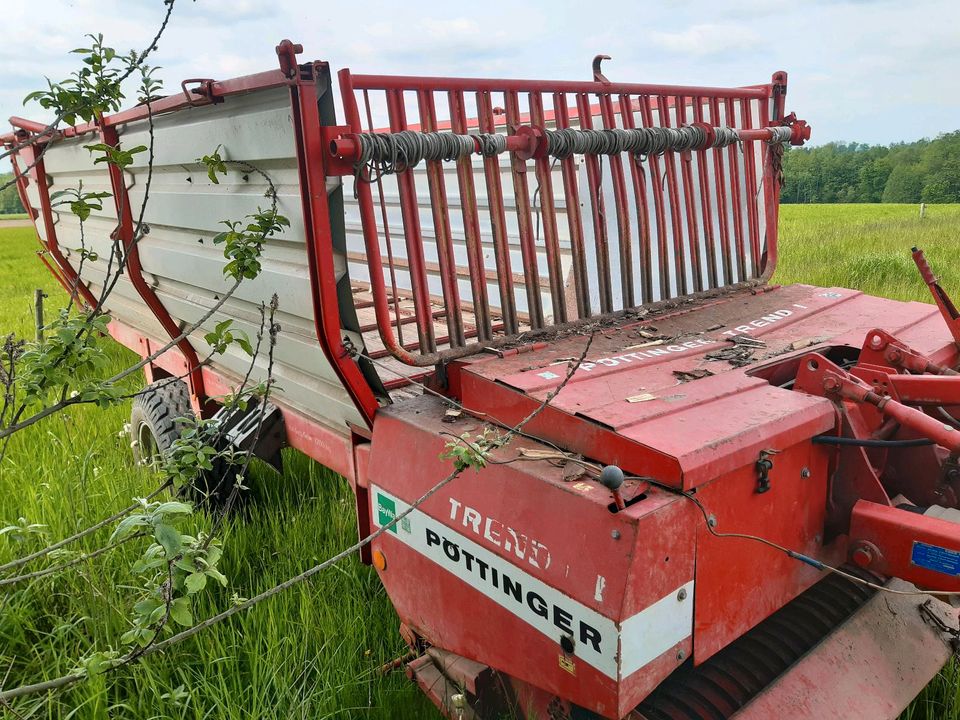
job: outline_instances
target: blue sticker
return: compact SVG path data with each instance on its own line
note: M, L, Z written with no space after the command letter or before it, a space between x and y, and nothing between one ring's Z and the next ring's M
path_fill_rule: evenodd
M911 564L951 576L960 576L960 552L915 541L912 548Z

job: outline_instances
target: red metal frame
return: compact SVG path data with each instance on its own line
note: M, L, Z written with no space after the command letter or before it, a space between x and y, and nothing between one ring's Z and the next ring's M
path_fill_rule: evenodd
M312 298L317 337L325 355L350 394L366 422L371 426L378 403L368 383L343 343L335 275L333 246L330 237L330 217L324 170L322 162L326 148L320 122L317 91L318 71L327 68L325 64L317 63L300 66L296 65L296 54L303 48L286 40L276 47L281 67L289 69L290 76L286 82L289 86L296 147L300 172L300 184Z
M940 285L938 279L931 269L922 251L915 247L913 251L913 258L924 281L928 286L933 297L950 331L955 343L960 344L960 313L950 298Z
M300 173L308 257L317 336L326 356L340 377L367 423L371 423L378 404L369 384L343 344L334 274L333 248L330 242L330 218L326 197L323 161L328 152L317 108L316 72L323 64L296 65L296 53L302 49L285 40L277 47L280 69L222 81L211 80L202 82L197 98L185 87L183 93L153 101L149 110L143 106L104 116L97 122L59 130L47 139L76 137L97 132L106 144L119 144L118 127L124 124L202 104L220 103L232 95L276 87L289 87ZM128 247L127 274L139 294L171 339L179 336L181 331L145 279L136 246L132 243L133 223L129 197L120 170L110 165L110 178L118 214L116 241ZM97 301L59 249L46 185L43 162L39 159L32 172L36 179L48 242L44 247L56 261L58 272L53 273L68 292L75 287L89 305L95 306ZM187 359L188 366L179 370L178 375L187 373L195 407L204 407L208 397L204 383L206 372L199 367L199 358L187 339L177 343L180 357ZM47 125L14 117L10 123L21 132L40 134L50 131ZM34 160L37 145L28 145L16 151L29 162ZM26 198L26 181L14 162L21 198ZM0 141L7 145L24 141L22 136L11 133L0 137ZM343 463L332 463L341 468Z
M97 300L64 255L59 245L43 158L39 154L42 150L42 146L31 146L20 149L16 155L22 155L28 165L33 164L30 174L35 182L40 205L39 213L34 217L34 222L40 216L44 224L45 243L38 232L38 240L44 249L54 260L59 272L54 274L71 298L75 299L78 294L89 307L96 307ZM33 213L26 190L28 179L20 170L15 156L13 163L14 172L19 194L25 208L30 208L29 212ZM45 258L44 262L50 267Z
M330 172L352 174L360 152L361 99L370 118L370 93L382 93L389 117L389 133L416 128L428 132L439 129L432 96L447 92L451 102L451 127L462 135L471 125L488 134L504 122L514 202L509 213L504 199L499 160L489 157L483 160L501 308L490 308L485 289L472 295L470 307L478 312L477 340L466 343L449 231L450 222L440 162L428 161L426 167L439 260L440 298L431 298L414 174L404 169L396 174L418 338L413 347L396 339L402 322L391 314L379 236L388 233L385 206L378 222L370 184L358 179L356 186L380 338L389 352L406 364L428 365L461 357L521 331L588 321L592 315L583 245L584 229L571 159L562 162L563 190L570 231L577 315L569 316L561 274L553 185L542 127L549 117L560 127L569 127L571 111L566 95L573 94L573 113L581 128L591 129L595 111L606 129L619 126L618 107L625 125L633 125L633 113L639 110L645 126L655 125L652 110L658 113L657 125L669 126L674 111L678 125L694 120L713 133L704 122L704 106L710 104L715 123L720 102L725 103L729 125L737 112L745 154L742 172L738 156L731 155L738 280L763 284L772 274L776 259L776 226L780 160L775 148L764 150L765 255L761 259L754 144L771 138L770 125L782 123L786 73L777 73L769 85L731 89L623 84L448 78L419 78L353 74L345 68L339 74L348 131L330 139ZM664 232L659 232L660 295L667 298L734 284L729 270L720 283L716 270L718 248L726 252L726 198L721 175L714 180L722 204L721 244L714 242L706 179L708 154L713 156L715 169L723 171L721 152L709 148L710 140L698 150L700 193L695 197L691 155L670 152L648 161L657 178L664 162L668 201L659 182L653 184L657 226L662 231L669 211L673 240L672 252L666 248ZM620 155L608 158L614 191L609 200L601 190L602 158L588 154L584 158L596 256L600 314L652 302L652 270L645 170L632 161L629 178L637 209L636 228L630 217L627 176ZM471 247L477 242L475 189L467 180L470 164L462 159L458 162L458 181L468 247L467 273L474 289L484 284L486 273ZM508 215L517 231L526 310L518 314L506 237ZM534 235L527 161L531 157L538 184L538 226L542 226L546 273L541 277ZM616 308L609 252L614 239L607 237L607 204L616 215L620 273ZM448 337L434 337L431 300L447 308ZM701 257L698 200L705 203L707 262ZM416 93L420 123L408 122L404 92ZM475 92L478 118L469 124L464 113L464 94ZM487 320L495 311L504 318L503 334L494 339ZM547 323L541 303L541 292L549 286L552 314ZM804 122L793 126L793 142L800 143L810 135ZM639 295L635 295L635 244L642 262ZM503 96L502 122L492 103L493 96ZM552 93L553 109L544 108L544 92ZM393 279L395 263L391 255L386 263ZM742 177L746 207L740 207ZM522 100L529 104L529 112L522 112ZM688 264L693 286L688 287Z
M146 119L151 113L154 117L201 104L211 104L233 95L252 91L284 86L291 84L291 80L279 70L272 70L221 81L210 81L201 100L192 97L186 92L161 98L151 102L149 110L144 104L103 117L97 122L91 122L50 132L50 127L42 123L14 116L9 121L13 127L34 134L46 134L46 139L69 138L92 133L99 133L101 127L112 127ZM8 144L17 142L16 133L9 133L0 136L0 142Z
M32 207L26 190L30 179L22 174L15 157L12 163L15 184L21 204L30 216L35 224L40 213ZM38 231L36 237L41 249L37 251L38 257L68 295L73 294L70 285L60 269L49 262L46 256L49 251L46 245L41 238Z
M911 557L918 543L933 548L938 555L960 558L960 530L956 523L881 504L860 500L853 508L850 532L853 557L859 564L879 574L897 577L925 588L939 591L960 592L960 576L956 572L937 571L916 564Z
M960 435L924 405L960 407L956 346L945 347L932 308L801 286L760 288L775 266L779 158L776 147L754 145L784 118L785 73L776 74L768 86L724 90L595 82L575 83L340 75L348 126L322 125L320 103L330 100L325 63L297 64L299 47L286 40L277 47L280 70L222 82L207 80L153 105L161 113L265 87L289 87L316 333L322 349L369 426L341 433L280 401L290 444L351 479L357 497L359 534L366 537L381 520L373 500L379 486L410 502L450 470L440 455L450 433L477 432L490 420L512 425L552 398L524 431L593 460L617 464L629 473L652 476L675 491L634 480L623 504L588 476L575 481L550 461L518 463L502 448L479 484L461 480L431 497L418 511L440 531L469 538L522 578L611 621L617 644L626 623L659 603L690 609L689 628L630 672L623 672L624 647L615 644L613 672L583 661L592 636L581 628L575 653L555 634L570 622L554 609L553 626L536 631L498 601L505 592L480 594L465 576L441 571L394 527L367 548L385 560L377 567L413 646L425 641L499 668L518 691L545 709L559 696L609 717L622 717L688 658L699 665L817 580L817 570L759 543L716 537L695 505L674 490L693 491L723 531L755 534L834 565L851 556L876 572L897 574L926 586L960 591L960 580L911 561L916 542L960 557L958 526L892 507L894 488L918 504L958 504ZM520 209L507 207L498 159L483 160L497 274L484 267L475 173L469 159L457 163L475 328L468 328L445 200L448 192L439 161L426 166L438 261L426 261L414 176L401 172L398 186L416 317L393 316L385 278L370 184L357 185L374 304L385 351L413 364L462 358L446 366L446 390L474 412L449 422L444 402L424 395L379 413L376 398L343 338L326 178L350 172L351 133L362 132L356 93L385 92L391 129L440 129L436 97L445 92L454 132L468 130L467 93L475 94L480 132L508 126L512 191ZM538 131L551 118L558 126L633 123L635 108L642 122L732 124L737 117L749 142L742 155L702 148L636 163L610 158L613 194L601 196L601 160L588 155L586 172L600 275L600 308L590 308L585 229L573 162L559 161L568 215L576 303L560 302L562 283L552 167L541 152ZM621 317L596 334L588 359L568 382L554 366L582 352L585 336L573 334L485 355L475 351L521 329L560 326L612 310L617 291L625 303L645 302L644 324ZM188 341L149 364L147 374L190 375L194 395L226 393L234 379L199 363ZM764 338L772 354L750 370L713 362L714 377L676 383L739 333ZM929 438L936 442L894 458L885 448L838 449L812 442L814 436L835 434L854 439ZM72 269L59 250L41 161L35 169L54 275L69 289ZM172 338L180 332L146 281L134 246L127 257L130 280ZM62 132L63 138L98 131L107 144L118 145L117 125L147 116L142 107ZM121 169L111 168L120 244L133 240L133 213ZM113 320L110 334L145 358L162 343ZM543 245L538 247L532 229L530 167L539 183ZM870 329L855 365L842 363L862 339L866 317L882 318L899 336ZM651 302L654 273L671 294L698 293L695 303ZM957 312L928 269L925 276L953 334ZM522 273L512 274L507 219L517 222ZM668 339L661 349L636 344L653 320ZM465 680L473 683L485 667L448 654ZM506 301L498 318L485 299L489 282L497 282ZM438 272L446 307L434 309L426 273ZM662 233L654 262L651 229L675 227L673 259ZM768 488L758 489L758 457L772 459ZM794 347L797 337L813 337L829 328L813 352ZM757 195L762 182L767 236L764 256ZM720 178L730 173L733 187L705 182L708 162ZM403 94L414 92L420 123L411 123ZM526 436L514 440L509 451L546 447ZM630 396L639 388L657 390L656 403ZM715 199L719 219L697 230ZM411 672L425 685L429 663L420 661ZM607 216L615 220L619 240L605 235ZM17 120L20 128L40 134L46 126ZM543 619L536 597L519 602ZM762 181L750 156L764 152ZM413 324L419 332L414 343L399 333ZM624 270L618 279L608 275L615 257ZM432 323L442 318L448 335L440 338ZM515 300L525 295L527 313L517 312ZM502 113L492 107L498 93L505 99ZM540 250L546 258L544 278L537 267ZM539 306L547 286L553 302ZM17 174L22 197L29 180Z
M118 224L113 239L119 249L119 263L124 267L127 277L141 298L161 325L171 341L175 340L183 334L181 327L171 316L154 290L144 278L137 241L134 236L136 230L133 219L133 211L122 168L112 163L107 164ZM187 379L192 405L197 412L204 413L207 399L204 386L200 359L188 338L181 338L176 342L176 346L187 362ZM102 143L119 149L120 142L116 124L102 124L99 129Z

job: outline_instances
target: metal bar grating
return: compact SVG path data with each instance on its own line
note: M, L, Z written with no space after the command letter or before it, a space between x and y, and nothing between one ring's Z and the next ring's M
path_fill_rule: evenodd
M369 346L411 365L430 365L467 354L525 332L540 331L678 297L743 284L764 282L771 274L776 242L776 149L758 138L734 146L639 156L630 153L527 158L516 150L488 157L468 156L449 162L433 160L379 178L345 177L346 221L349 275L374 314L377 332L364 334ZM681 127L694 122L752 130L781 123L773 84L735 89L661 87L597 82L534 82L355 75L344 69L339 75L347 125L352 133L403 131L516 134L524 129Z

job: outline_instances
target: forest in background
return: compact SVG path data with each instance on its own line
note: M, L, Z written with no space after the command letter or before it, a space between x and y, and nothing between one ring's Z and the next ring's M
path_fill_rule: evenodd
M22 206L15 186L10 186L0 191L0 215L23 213L25 211ZM0 187L6 185L12 178L12 173L0 174ZM9 160L4 160L0 162L9 163Z
M960 130L934 138L883 146L858 143L830 143L815 147L790 148L784 155L783 164L785 184L780 195L783 203L960 203ZM0 215L23 212L15 186L0 191ZM0 174L0 185L5 184L11 177Z
M830 143L816 147L791 148L784 156L783 167L785 182L781 192L781 202L789 203L960 203L960 130L937 137L909 143L897 143L887 146L874 146L858 143Z

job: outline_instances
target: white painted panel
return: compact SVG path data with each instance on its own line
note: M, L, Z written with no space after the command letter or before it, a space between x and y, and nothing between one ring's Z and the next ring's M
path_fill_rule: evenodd
M255 171L231 164L218 185L211 182L197 159L219 147L224 159L249 162L266 172L278 191L278 211L289 219L292 226L266 244L262 259L263 271L258 278L242 283L233 297L189 339L202 359L210 352L202 336L225 318L254 339L260 325L259 305L277 293L280 307L277 318L282 328L275 354L274 376L279 388L276 395L295 408L345 434L348 422L363 422L321 350L316 338L288 90L281 88L232 97L219 105L187 109L154 118L155 157L152 175L148 178L146 152L135 155L136 162L124 172L134 219L138 217L150 184L144 220L149 230L138 245L145 278L180 327L196 322L233 284L223 277L223 245L213 245L213 236L225 229L221 220L240 220L270 205L267 182ZM83 186L85 191L110 190L109 176L82 145L97 141L94 135L53 145L45 158L52 191ZM83 264L82 275L98 295L105 280L116 222L115 202L109 197L84 225L82 244L100 256ZM120 278L107 307L120 321L163 342L168 338L126 277ZM80 223L66 210L55 215L59 242L75 268L79 266ZM235 380L246 374L251 360L237 347L213 359L212 368ZM147 120L120 127L120 139L123 147L150 144ZM251 377L256 381L264 378L266 358L259 359ZM347 266L342 256L336 261L342 272Z
M559 645L565 633L574 639L574 655L612 679L625 679L692 635L694 584L691 580L651 605L626 619L619 626L616 621L577 601L530 574L520 567L418 509L413 509L401 499L376 486L371 486L373 501L371 518L375 527L383 527L403 513L408 513L387 531L414 551L428 559ZM558 615L567 618L565 629L557 620Z

